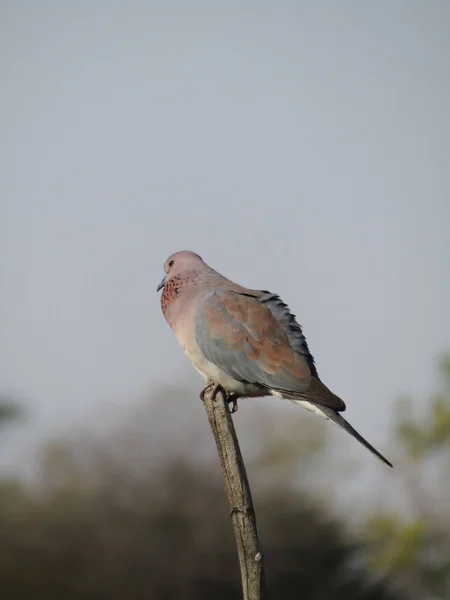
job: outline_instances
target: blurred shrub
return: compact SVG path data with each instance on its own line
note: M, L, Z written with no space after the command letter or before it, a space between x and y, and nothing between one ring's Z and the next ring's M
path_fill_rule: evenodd
M30 484L4 480L0 486L0 586L2 597L9 600L149 600L229 599L241 597L239 572L234 539L217 462L190 462L173 452L158 464L149 453L145 437L133 439L133 452L121 452L116 435L100 444L83 439L70 443L48 445L43 453L38 478ZM361 541L347 534L344 524L327 514L322 507L303 492L278 478L273 486L267 481L253 489L267 569L268 599L363 600L400 599L399 591L391 592L387 581L373 578L364 564ZM268 445L268 454L260 464L270 464L277 453L273 445Z
M439 364L437 390L425 404L425 409L418 415L411 397L400 399L394 424L393 443L397 448L398 459L394 461L398 481L402 484L397 493L397 504L402 508L394 512L381 509L373 512L368 516L363 531L370 548L370 563L375 573L394 576L414 597L441 600L450 598L450 371L450 356L444 356Z

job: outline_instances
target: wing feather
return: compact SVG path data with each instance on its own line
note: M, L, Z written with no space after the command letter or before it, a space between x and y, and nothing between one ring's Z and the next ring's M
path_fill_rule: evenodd
M202 295L195 317L195 336L197 344L207 359L215 364L228 375L240 381L258 385L281 393L288 397L303 399L341 411L346 407L342 400L333 394L328 388L312 375L308 361L292 347L287 333L271 310L257 298L229 290L216 290Z

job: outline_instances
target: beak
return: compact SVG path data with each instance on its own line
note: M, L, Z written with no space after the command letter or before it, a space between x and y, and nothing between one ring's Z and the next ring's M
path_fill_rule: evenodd
M157 292L159 292L164 286L166 277L165 279L165 276L159 284L157 288Z

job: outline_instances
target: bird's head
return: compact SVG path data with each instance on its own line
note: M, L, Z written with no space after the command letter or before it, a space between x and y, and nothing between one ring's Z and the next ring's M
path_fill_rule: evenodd
M196 270L205 266L205 264L199 255L191 251L179 251L169 256L164 263L164 268L165 276L157 287L157 291L160 291L164 286L167 281L174 277L187 272Z

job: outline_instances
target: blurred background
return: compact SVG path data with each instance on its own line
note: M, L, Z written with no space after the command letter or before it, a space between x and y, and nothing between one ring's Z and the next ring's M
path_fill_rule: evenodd
M234 418L249 473L266 561L269 598L450 599L450 190L450 5L444 1L409 0L368 2L307 0L250 3L158 2L101 0L72 2L4 0L0 2L0 70L3 83L0 99L0 275L0 588L7 599L175 599L239 597L239 568L215 448L198 392L202 385L162 317L156 292L165 258L174 251L191 248L226 276L246 286L279 292L302 324L323 381L347 402L348 420L395 464L389 471L344 433L290 404L274 398L243 400Z

